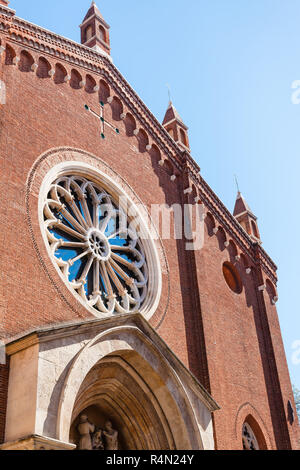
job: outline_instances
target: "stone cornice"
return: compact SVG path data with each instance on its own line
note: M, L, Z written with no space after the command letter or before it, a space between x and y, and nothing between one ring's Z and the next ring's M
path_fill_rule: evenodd
M66 450L70 451L76 449L76 445L59 441L48 437L36 435L31 435L12 442L7 442L1 445L0 448L1 451L7 451L40 450L60 450L58 451Z
M143 102L134 90L130 86L123 76L113 64L110 57L105 52L101 53L56 34L15 16L15 11L0 5L0 28L9 40L36 51L40 54L46 54L55 60L66 61L73 67L81 67L106 79L113 90L123 100L127 107L138 120L155 143L165 154L181 174L187 170L196 187L203 202L223 226L237 242L241 249L247 252L253 262L259 262L263 269L273 282L277 283L276 274L277 267L261 246L259 250L259 258L255 258L252 241L248 235L241 226L199 174L200 168L187 151L183 151L176 143Z
M15 15L16 11L8 7L3 6L5 5L0 5L0 14L2 14L6 16L11 17Z

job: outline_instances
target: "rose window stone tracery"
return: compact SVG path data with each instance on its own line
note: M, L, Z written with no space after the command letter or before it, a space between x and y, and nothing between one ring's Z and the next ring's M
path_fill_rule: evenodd
M43 212L47 239L52 257L63 276L69 285L88 306L100 313L108 314L119 313L127 313L139 311L147 295L149 281L147 261L142 241L139 237L137 231L119 204L101 185L84 177L67 175L58 178L51 184L44 203Z

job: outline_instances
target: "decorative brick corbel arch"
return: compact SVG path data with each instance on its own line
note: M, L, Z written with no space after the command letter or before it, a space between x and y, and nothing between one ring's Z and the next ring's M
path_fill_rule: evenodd
M244 423L247 422L251 427L254 433L258 443L260 450L270 450L274 449L274 445L272 440L268 432L263 420L257 410L249 403L244 403L240 408L237 414L235 422L235 435L237 440L241 439L240 440L242 450L242 432Z

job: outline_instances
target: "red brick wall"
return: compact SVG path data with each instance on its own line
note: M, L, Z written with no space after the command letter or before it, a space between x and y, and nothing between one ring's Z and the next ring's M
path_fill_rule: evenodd
M7 103L0 108L0 190L6 201L0 207L0 233L5 234L5 241L0 246L0 262L6 304L5 327L7 336L12 336L42 325L87 318L91 316L77 301L62 283L50 261L40 234L37 214L38 192L30 194L30 207L34 216L30 231L26 203L26 192L28 175L38 157L50 149L61 147L78 148L97 156L123 177L147 206L154 203L181 203L186 182L180 175L175 182L170 182L170 174L161 167L151 152L143 151L136 136L127 137L124 121L117 121L121 132L119 136L106 128L107 139L103 140L99 137L100 128L99 121L84 110L84 103L98 111L98 94L88 94L84 89L72 89L69 83L56 84L51 78L38 78L34 72L21 72L16 66L8 65L2 70L7 89ZM261 274L258 268L248 275L241 263L231 259L229 250L222 245L216 235L206 233L204 249L196 253L186 252L182 241L164 240L163 244L169 267L169 274L163 272L163 291L158 311L151 322L176 355L187 365L210 391L222 409L214 415L217 449L242 448L241 431L244 419L250 414L262 431L268 448L289 448L289 433L295 448L294 429L288 429L285 414L286 402L292 395L276 311L257 291ZM235 262L243 283L242 294L234 294L225 283L222 271L223 261ZM42 168L45 173L56 161L49 157ZM111 106L105 105L106 118L112 120ZM81 159L91 164L91 159L87 156ZM84 78L86 72L76 66ZM72 66L63 63L70 73ZM34 245L32 233L36 236ZM56 61L51 61L52 69ZM99 75L94 79L99 83Z
M264 435L268 448L279 449L297 448L296 435L297 422L290 426L287 421L287 405L289 398L292 402L292 391L281 336L276 309L271 303L270 298L266 293L260 293L257 287L263 284L259 267L253 264L251 274L247 274L241 260L236 262L229 248L225 249L223 240L206 229L204 249L196 253L198 288L205 342L204 346L208 364L209 382L207 386L222 409L214 414L217 449L242 449L242 425L249 414L255 419ZM240 274L244 289L241 294L234 293L225 282L222 269L223 262L232 262Z
M147 151L140 154L138 140L135 136L127 137L123 120L117 123L121 133L118 137L111 129L106 129L107 138L103 141L100 137L100 125L98 120L84 109L85 102L98 112L98 93L89 94L83 89L75 90L67 83L56 85L50 77L42 79L38 78L34 72L20 72L16 66L4 66L4 79L7 85L7 104L0 109L0 122L2 129L0 140L1 191L5 196L7 203L1 206L1 231L6 234L5 246L1 247L1 255L0 262L5 276L7 309L5 318L7 335L15 335L37 326L75 319L87 318L91 316L74 298L62 284L45 250L42 257L46 260L46 267L60 285L68 304L58 296L55 286L49 280L34 248L26 214L26 185L29 173L34 163L43 152L58 147L70 147L84 150L101 158L133 187L136 193L147 206L153 203L172 203L180 200L180 187L170 181L170 176ZM176 240L167 240L164 244L168 260L170 272L171 292L169 310L158 332L168 341L168 343L187 365L190 346L187 341L182 292L188 288L186 267L180 263ZM168 276L166 271L163 275L163 293L161 303L153 321L154 326L159 323L165 311L168 298ZM40 234L37 241L42 251L43 243L38 225L37 210L38 199L36 194L31 198L36 207L36 218L33 222L35 233ZM107 104L105 108L106 118L112 122L111 106ZM91 163L90 159L82 159Z

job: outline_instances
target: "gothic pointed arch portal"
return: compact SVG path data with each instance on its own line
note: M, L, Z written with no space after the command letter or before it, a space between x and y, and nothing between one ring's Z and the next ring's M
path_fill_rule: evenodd
M210 405L206 403L205 392L201 399L197 398L193 389L195 385L185 383L181 372L161 353L153 342L137 328L132 326L116 327L99 335L87 344L75 358L64 384L60 401L57 425L57 439L80 446L81 432L80 424L87 419L92 426L89 447L93 445L93 434L104 431L107 421L111 422L112 428L118 432L118 449L123 450L168 450L201 449L208 448L211 444L206 441L212 430Z
M69 441L79 447L80 443L84 438L80 433L80 418L85 415L92 426L92 431L87 450L96 450L99 445L107 450L158 450L162 449L171 450L176 448L170 424L166 418L162 407L154 393L144 379L135 368L138 362L145 362L135 352L126 351L110 355L103 359L91 369L81 386L73 410ZM110 443L106 442L105 429L108 422L112 422L112 428L118 432L117 445L112 449L107 449ZM143 363L144 372L154 380L151 387L156 388L163 386L162 380L154 373L146 363Z

